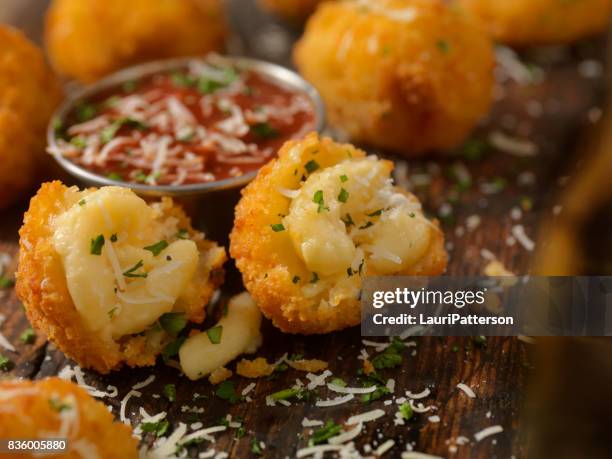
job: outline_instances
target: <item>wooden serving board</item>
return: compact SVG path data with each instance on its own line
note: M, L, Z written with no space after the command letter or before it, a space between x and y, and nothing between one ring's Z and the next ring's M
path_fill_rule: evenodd
M159 363L155 368L125 369L105 377L85 371L86 382L102 389L111 384L119 389L119 397L104 400L118 416L120 401L134 384L153 374L157 377L140 398L131 398L126 411L134 426L140 421L139 407L143 406L150 415L166 410L173 429L181 422L192 423L196 418L206 426L219 425L219 420L229 414L242 421L247 433L239 439L234 428L216 435L215 445L200 444L199 452L212 448L230 453L230 457L253 457L250 446L253 438L265 443L264 457L294 457L296 450L307 445L310 429L301 427L303 418L343 422L351 415L377 408L385 409L387 416L368 424L356 443L361 452L365 443L375 448L389 438L397 443L384 457L399 457L409 442L415 450L444 457L471 458L526 457L526 435L520 427L530 369L529 345L514 338L488 338L485 347L476 347L470 338L416 338L417 347L406 350L402 368L381 371L383 378L395 378L398 398L407 390L417 393L428 387L432 394L422 402L435 406L435 412L416 415L403 426L394 426L393 420L397 405L384 406L382 399L367 405L358 400L332 408L317 408L313 402L292 402L292 407L266 407L265 396L293 385L297 377L305 381L304 374L290 369L271 379L257 379L251 402L230 403L215 396L214 389L207 381L191 382L174 369ZM519 243L507 244L514 225L521 224L530 238L537 240L541 220L552 212L555 197L567 170L573 170L573 153L597 116L605 86L604 75L584 76L595 67L604 55L605 43L603 38L568 49L533 50L521 58L543 69L544 78L533 84L506 83L489 119L474 136L486 140L491 132L500 130L514 137L526 138L538 145L538 155L521 159L489 148L482 159L438 158L406 162L395 157L401 184L405 175L428 173L431 183L413 189L433 216L442 210L450 256L448 275L481 275L487 262L481 255L482 248L492 252L511 272L528 273L533 254ZM359 328L323 336L306 337L285 335L264 323L264 345L258 354L272 361L287 353L328 361L332 373L356 386L362 346ZM54 375L71 362L39 333L33 344L23 344L18 337L29 325L22 308L12 289L0 290L0 311L6 318L0 330L16 347L16 353L0 350L15 363L14 368L0 377L42 378ZM287 63L287 48L263 46L271 33L288 40L297 34L257 12L251 2L234 1L230 3L234 25L247 53ZM15 269L19 228L26 201L0 214L0 251L15 257L9 272ZM17 15L23 28L36 35L43 2L29 2L28 14ZM458 163L467 167L472 183L456 195L457 180L449 177ZM490 425L502 425L503 433L476 443L473 434ZM171 403L162 394L164 384L177 384L177 400ZM473 388L478 397L471 399L455 387L460 381ZM448 449L460 435L471 440L453 453ZM238 393L252 381L234 377ZM184 406L205 408L200 414L183 412ZM511 216L512 208L521 208L522 217L515 221ZM323 387L319 392L322 399L336 396ZM494 194L483 193L482 188L490 192L491 185L501 188ZM439 415L440 423L429 422L428 415ZM147 434L144 440L150 444L154 438ZM195 393L207 397L193 401ZM444 213L450 203L452 214ZM189 453L197 458L195 447Z

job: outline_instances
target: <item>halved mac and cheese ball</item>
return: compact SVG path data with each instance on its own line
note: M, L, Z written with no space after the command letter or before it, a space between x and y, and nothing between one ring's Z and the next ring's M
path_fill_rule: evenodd
M603 32L607 29L612 11L612 0L523 0L501 1L479 0L455 0L459 5L479 19L497 41L508 44L521 46L530 45L562 44L571 42Z
M165 324L173 319L202 323L205 316L205 306L223 279L222 265L226 259L225 250L192 229L186 215L167 198L150 205L127 188L109 187L79 191L76 187L68 188L59 182L45 183L32 200L20 232L20 257L16 288L32 324L43 331L64 353L73 358L83 367L92 367L104 374L126 363L131 366L153 365L159 352L173 339L172 333Z
M259 2L263 8L287 20L294 22L300 22L305 20L314 12L317 6L325 0L259 0Z
M1 457L35 457L46 456L54 458L77 459L87 458L122 459L138 459L138 442L132 435L132 430L128 425L114 421L113 416L104 404L93 399L85 390L73 383L56 378L50 378L39 381L11 380L0 381L0 438L5 441L9 440L36 440L45 442L47 453L36 454L30 451L21 454L14 449Z
M45 32L45 43L51 60L58 72L86 83L92 82L121 68L147 61L172 57L202 55L209 52L222 51L228 34L228 28L221 0L132 0L128 2L121 0L53 0L47 13Z
M427 220L416 197L394 185L391 176L393 163L370 156L350 145L341 145L312 133L303 140L286 143L275 160L260 170L258 176L243 192L243 196L236 209L235 225L231 235L230 252L242 274L244 283L263 313L285 332L311 334L329 332L358 324L360 320L360 304L358 298L363 276L386 275L436 275L444 272L447 261L443 235L436 223Z
M323 3L309 20L304 35L295 48L294 57L300 73L319 90L325 102L331 124L349 134L352 140L411 156L434 150L445 151L460 145L481 118L487 114L492 98L494 59L492 42L485 31L467 15L450 8L442 0L361 0Z

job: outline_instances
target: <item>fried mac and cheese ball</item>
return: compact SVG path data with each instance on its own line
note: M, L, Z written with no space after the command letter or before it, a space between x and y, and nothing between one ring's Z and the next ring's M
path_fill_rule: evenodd
M21 32L4 25L0 25L0 164L0 209L9 205L17 199L35 183L41 162L45 159L45 130L54 110L61 100L61 87L56 77L46 62L41 51L26 39Z
M173 339L171 333L159 324L172 313L192 322L201 323L205 316L205 306L223 279L222 265L226 259L225 250L192 229L188 217L168 198L150 205L127 188L109 187L79 191L76 187L68 188L59 182L45 183L32 200L20 232L20 255L16 289L32 324L43 332L65 353L84 367L91 367L104 374L126 363L131 366L153 365L159 352Z
M442 0L362 0L323 3L308 22L304 36L297 45L294 54L298 69L320 92L326 104L331 124L347 132L353 140L407 155L416 155L432 150L447 150L461 144L475 125L488 111L492 96L494 59L492 43L484 30L466 15L448 7Z
M53 441L66 440L65 451L45 454L52 458L75 459L89 458L120 459L138 459L137 441L132 435L132 429L127 425L114 421L113 417L104 404L95 400L83 389L73 383L56 378L49 378L35 382L22 380L0 381L0 438L4 440L43 440L51 442L49 450L57 450L62 449L57 445L53 446ZM38 457L42 454L14 453L16 457Z
M221 0L132 0L127 2L123 0L54 0L49 9L46 22L45 41L52 62L59 72L84 82L91 82L124 67L144 61L178 56L197 55L223 50L227 32L227 27Z
M316 9L319 4L326 0L259 0L259 2L263 8L287 20L294 22L301 22L307 19Z
M501 1L479 0L456 0L460 6L481 20L483 24L490 32L496 40L507 44L520 46L531 45L560 44L572 42L605 31L608 26L612 9L612 0L507 0Z
M438 226L425 218L416 197L393 185L391 175L393 167L391 162L379 159L349 145L338 144L327 138L321 139L314 132L301 141L292 141L285 144L276 159L260 170L258 176L244 191L236 210L235 225L230 238L230 252L243 276L244 284L264 314L284 332L308 334L325 333L356 325L360 320L360 304L358 298L362 277L378 275L436 275L444 272L447 261L443 235Z

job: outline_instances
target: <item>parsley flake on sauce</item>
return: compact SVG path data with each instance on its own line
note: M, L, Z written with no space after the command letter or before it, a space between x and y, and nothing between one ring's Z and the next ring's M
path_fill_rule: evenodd
M279 131L275 128L269 123L265 122L261 122L253 125L252 124L250 129L253 134L262 139L270 139L278 137Z

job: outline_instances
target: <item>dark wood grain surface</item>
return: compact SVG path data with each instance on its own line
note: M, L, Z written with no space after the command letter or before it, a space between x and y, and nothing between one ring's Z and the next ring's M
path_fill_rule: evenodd
M194 421L195 415L183 412L184 406L205 408L196 418L206 426L216 425L228 414L243 421L247 435L238 439L234 428L216 435L217 443L199 445L199 452L211 448L229 453L231 457L253 457L249 446L253 438L266 444L265 457L293 457L297 449L306 446L311 429L301 427L302 418L343 422L351 415L375 408L383 408L388 415L367 425L356 443L362 452L365 443L375 447L390 438L397 443L386 457L399 457L409 442L415 450L444 457L471 458L491 458L526 457L527 434L521 429L523 404L531 366L528 345L514 338L488 338L485 348L476 346L470 338L415 338L417 346L407 350L400 369L382 370L381 377L396 379L396 396L429 388L432 394L423 402L436 408L431 413L419 414L403 426L395 426L393 420L397 405L385 406L382 400L364 404L358 400L333 408L318 408L311 402L293 402L291 407L267 407L265 396L293 385L297 377L305 382L304 374L290 369L273 379L260 379L250 395L254 401L231 404L214 396L214 389L207 381L191 382L174 369L160 363L153 368L125 369L105 377L85 371L87 382L104 390L109 383L119 388L119 397L104 400L118 416L120 400L132 386L152 374L157 377L140 398L132 398L127 411L134 426L140 421L138 410L142 405L150 414L165 410L173 426ZM513 225L523 225L529 238L537 239L541 220L552 213L554 199L567 171L573 169L574 153L591 126L603 99L604 75L585 77L585 60L599 62L604 54L604 40L596 40L573 48L532 51L522 55L523 60L544 70L542 80L531 84L503 83L503 91L490 117L474 136L486 140L491 132L500 130L510 135L529 139L539 146L538 156L519 158L488 148L483 158L472 160L459 156L405 162L397 158L400 184L413 174L428 174L431 183L414 189L430 214L442 214L450 254L449 275L482 274L486 261L481 255L482 248L494 253L507 268L517 273L528 272L534 255L517 242L509 244ZM264 326L264 345L258 354L274 360L286 353L329 361L329 370L352 385L358 385L359 354L363 346L358 328L323 336L306 337L283 335L266 322ZM56 374L67 365L74 365L39 334L33 344L23 344L18 337L30 325L12 289L0 290L0 313L6 317L0 330L16 347L16 352L0 351L14 362L14 369L0 376L39 379ZM297 34L264 17L250 4L230 2L234 26L239 32L236 47L252 54L286 63L289 40ZM16 268L18 229L27 200L0 214L0 250L14 258L5 275ZM477 443L472 434L496 423L504 427L503 433ZM459 186L451 171L459 164L468 168L472 184ZM159 394L167 383L177 384L177 400L171 403ZM40 22L35 13L18 15L26 30L33 30L31 24ZM471 399L455 387L460 381L473 388L478 397ZM468 437L470 443L449 449L458 436ZM233 377L239 392L252 381ZM282 41L281 46L263 46L272 36ZM522 215L517 221L510 216L512 208L520 208ZM319 396L324 399L335 396L326 389L319 389ZM501 185L497 193L482 193L493 184ZM432 413L441 417L438 424L427 420ZM196 393L209 397L193 401ZM153 440L150 434L143 439L149 444ZM189 452L197 458L196 447Z

